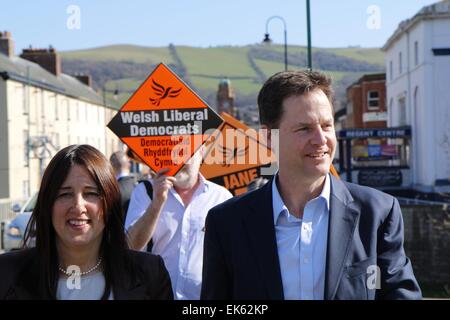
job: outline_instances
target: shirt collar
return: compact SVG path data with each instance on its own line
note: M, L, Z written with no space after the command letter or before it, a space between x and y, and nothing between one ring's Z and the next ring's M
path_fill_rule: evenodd
M209 188L209 184L210 182L200 173L198 173L199 185L195 191L194 193L201 192L199 193L207 192ZM171 193L175 195L176 193L175 189L173 188L172 188L168 191Z
M116 180L119 180L120 178L128 176L130 174L120 173L116 175Z
M274 225L276 225L278 219L280 214L285 210L289 212L288 208L285 205L282 199L277 186L276 182L278 178L278 171L273 179L272 186L273 213ZM330 194L331 191L329 174L327 174L325 180L323 188L320 194L316 199L321 199L325 200L326 205L326 209L329 210Z
M278 173L276 173L272 183L272 191L273 209L273 213L274 225L276 225L279 216L285 209L288 213L288 210L283 201L277 187L276 182L278 178Z
M330 180L331 182L330 174L328 173L325 180L324 186L321 193L318 197L324 199L326 204L326 208L329 212L330 205L330 201L331 187Z
M209 187L209 183L211 183L207 180L205 178L200 172L199 175L200 184L199 186L203 192L207 192Z

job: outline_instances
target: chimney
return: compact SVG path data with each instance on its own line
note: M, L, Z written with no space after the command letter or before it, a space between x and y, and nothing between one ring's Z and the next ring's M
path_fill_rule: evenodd
M48 49L33 49L30 45L30 49L23 49L22 53L20 56L25 59L36 63L51 73L57 76L61 73L61 60L59 55L51 45Z
M14 43L11 36L11 33L7 31L1 32L0 30L0 53L4 54L9 57L13 57L14 55Z
M74 77L80 81L82 83L92 88L92 79L90 75L80 74L76 74L72 76Z

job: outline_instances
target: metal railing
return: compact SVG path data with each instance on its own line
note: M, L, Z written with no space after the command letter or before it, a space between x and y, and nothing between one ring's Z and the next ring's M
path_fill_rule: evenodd
M3 250L4 248L4 237L5 227L5 223L4 221L0 221L0 250Z
M444 211L450 210L450 204L445 202L428 200L424 200L408 198L400 197L396 197L398 200L400 205L404 205L409 206L407 205L427 206L441 206Z

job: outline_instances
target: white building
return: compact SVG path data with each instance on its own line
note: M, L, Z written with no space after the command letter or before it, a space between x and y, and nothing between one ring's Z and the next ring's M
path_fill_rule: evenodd
M58 150L71 144L89 144L97 148L108 156L121 147L119 140L106 126L117 111L116 107L106 106L102 98L89 86L90 78L85 76L74 77L61 73L60 58L54 49L28 49L23 51L21 57L15 56L12 39L8 32L0 32L0 200L7 201L23 200L38 190L43 171L51 158Z
M450 0L446 0L424 7L413 17L400 23L397 29L382 48L386 53L386 66L387 74L386 78L388 113L388 127L394 127L406 125L411 126L412 133L411 152L411 187L423 192L450 192Z

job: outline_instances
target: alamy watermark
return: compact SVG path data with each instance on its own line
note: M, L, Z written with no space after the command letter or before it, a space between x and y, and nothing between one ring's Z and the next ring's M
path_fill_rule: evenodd
M81 29L81 10L79 6L77 5L69 5L66 9L66 13L69 15L66 21L66 25L67 29L72 30L77 30Z
M66 281L66 285L69 290L75 290L73 289L80 290L81 288L81 270L79 266L75 265L71 265L67 267L66 274L70 274Z
M378 265L369 265L367 268L366 272L368 276L366 281L366 285L368 289L372 290L381 288L381 271Z
M381 10L379 6L377 5L370 5L369 7L368 5L366 12L369 16L366 21L366 25L369 30L377 30L381 29Z

